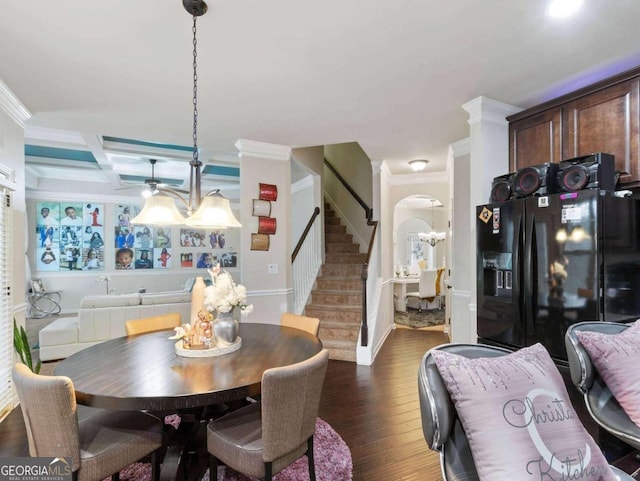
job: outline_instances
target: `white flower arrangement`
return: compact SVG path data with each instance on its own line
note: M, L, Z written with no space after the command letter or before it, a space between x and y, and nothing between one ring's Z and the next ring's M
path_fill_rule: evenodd
M203 305L204 309L211 313L215 312L222 313L226 313L232 311L235 307L240 308L243 314L250 314L253 310L253 305L246 304L247 294L245 286L235 284L231 275L225 271L221 271L219 264L209 271L211 277L212 285L206 287L205 292Z

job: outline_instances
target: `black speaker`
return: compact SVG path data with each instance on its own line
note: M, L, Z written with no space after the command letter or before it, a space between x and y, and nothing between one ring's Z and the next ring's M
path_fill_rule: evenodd
M493 179L490 198L490 203L495 203L504 202L508 200L512 197L513 193L513 182L515 173L510 173L495 178Z
M524 197L532 195L541 196L556 193L556 177L558 169L558 164L552 163L546 163L538 165L526 167L517 171L515 175L513 188L516 197Z
M610 192L614 192L616 183L615 162L615 158L613 155L604 153L596 153L589 155L570 159L560 162L557 177L557 184L559 192L574 192L585 189L599 189Z

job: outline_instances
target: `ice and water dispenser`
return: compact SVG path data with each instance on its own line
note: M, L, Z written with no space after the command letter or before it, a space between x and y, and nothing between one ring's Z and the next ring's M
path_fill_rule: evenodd
M491 296L500 297L511 300L512 296L512 283L513 279L512 264L512 254L501 252L487 252L482 254L484 296Z

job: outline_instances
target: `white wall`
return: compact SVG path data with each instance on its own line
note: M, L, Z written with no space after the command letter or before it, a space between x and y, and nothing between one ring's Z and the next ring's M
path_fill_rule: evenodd
M14 273L12 281L13 289L11 300L15 317L19 324L24 324L24 320L26 308L25 297L27 281L25 248L26 244L25 170L24 165L24 124L30 115L8 89L0 79L0 164L12 170L15 177L15 191L13 195L14 222L13 251ZM6 302L6 297L2 296L2 302Z

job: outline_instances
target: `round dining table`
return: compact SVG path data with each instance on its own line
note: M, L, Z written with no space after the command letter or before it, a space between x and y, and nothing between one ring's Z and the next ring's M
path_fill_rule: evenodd
M73 382L78 403L93 407L116 410L175 411L223 403L260 394L262 375L266 369L289 365L306 360L321 351L322 343L317 337L301 330L278 325L240 322L239 332L241 347L236 351L224 355L207 357L183 357L176 354L176 339L168 339L174 331L166 330L113 339L87 348L74 354L61 362L55 369L55 374L69 377Z

